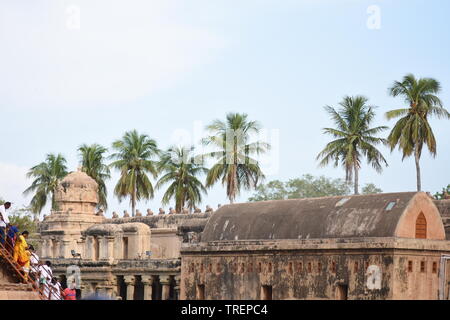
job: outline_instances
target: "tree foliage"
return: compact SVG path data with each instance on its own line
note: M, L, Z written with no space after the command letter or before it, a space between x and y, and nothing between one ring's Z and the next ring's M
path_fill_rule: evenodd
M226 117L226 121L216 120L205 128L211 135L202 140L204 144L215 147L216 151L210 152L204 155L217 161L209 170L206 179L206 187L210 187L219 181L226 187L226 195L232 204L242 189L248 189L255 188L264 177L264 175L257 161L253 156L262 154L270 149L270 145L262 141L250 142L251 134L255 134L259 132L260 126L258 122L249 120L247 114L229 113Z
M22 232L26 230L30 232L31 235L37 231L37 222L35 214L32 213L29 208L23 207L25 208L17 209L13 210L11 214L9 216L10 224L12 225L16 225L18 228L20 232Z
M253 196L249 198L249 201L259 201L272 200L291 199L308 198L330 196L346 195L350 193L350 185L342 179L333 179L322 176L317 177L307 174L299 178L290 179L286 183L279 180L270 181L266 184L263 184L257 187L256 191Z
M135 129L125 133L121 139L114 142L112 147L115 152L109 158L116 160L109 165L120 171L121 175L115 187L114 192L120 201L126 197L130 197L130 201L132 206L132 215L135 215L136 202L142 199L149 199L154 197L154 190L153 185L148 176L150 174L153 178L157 178L157 163L155 158L160 154L156 141L144 134L139 134Z
M388 128L386 126L370 127L375 116L374 107L367 105L368 99L362 96L351 97L346 96L340 104L340 109L337 110L329 106L324 107L334 122L336 128L324 128L322 132L332 136L336 140L329 142L321 152L317 155L317 160L320 160L320 166L325 166L332 162L335 167L341 165L345 171L346 182L349 183L354 179L354 193L359 194L358 183L358 173L361 167L362 158L365 157L367 161L377 172L381 172L383 164L387 166L387 162L382 154L377 148L377 146L386 143L386 139L375 136Z
M428 120L430 116L435 116L438 118L450 119L450 114L442 107L442 103L437 95L441 90L440 84L437 80L430 78L426 78L416 79L414 75L409 74L404 77L402 81L396 81L389 90L390 93L393 97L402 96L408 107L392 110L386 113L387 119L400 118L395 124L388 137L388 141L391 151L397 146L402 153L403 159L414 154L416 167L417 191L421 191L421 180L420 165L419 161L422 153L423 146L426 145L433 156L436 156L437 146L435 136Z
M45 161L31 168L27 174L27 178L34 178L31 186L24 191L25 196L31 193L34 194L29 207L32 212L36 214L39 214L48 202L48 198L50 198L51 206L52 210L56 210L56 204L54 200L54 194L59 183L67 174L66 159L60 154L48 154Z
M98 207L104 210L108 209L107 208L107 190L105 182L107 180L110 178L110 171L109 166L104 163L105 158L104 155L107 151L107 149L101 145L95 144L90 145L82 144L78 149L80 154L81 162L81 170L84 172L96 181L98 185L99 202Z
M443 200L450 195L450 184L443 188L441 192L437 192L434 194L434 198L438 200Z
M158 171L162 174L157 183L156 188L161 189L163 185L169 184L162 198L162 204L168 204L173 198L175 201L175 209L179 214L186 205L190 210L202 201L202 195L207 191L197 176L208 173L203 164L196 160L192 154L194 150L194 147L188 148L172 147L162 154L161 159L158 165Z
M362 189L362 194L375 194L384 192L380 188L376 187L376 185L372 183L367 183Z

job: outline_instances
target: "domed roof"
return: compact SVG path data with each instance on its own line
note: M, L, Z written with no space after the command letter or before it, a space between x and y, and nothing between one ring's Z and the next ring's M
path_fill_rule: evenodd
M70 172L60 183L64 188L70 187L87 188L98 189L98 185L96 181L84 172L80 171Z
M425 192L404 192L402 193L392 193L299 199L266 201L226 205L219 208L211 217L206 225L201 238L203 242L245 240L304 239L343 238L382 237L415 237L415 226L417 217L421 211L426 217L428 229L427 239L445 239L445 233L439 212Z

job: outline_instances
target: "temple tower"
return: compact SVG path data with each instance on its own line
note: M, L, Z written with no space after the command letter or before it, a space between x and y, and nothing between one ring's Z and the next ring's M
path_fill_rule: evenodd
M41 256L44 258L73 258L73 252L82 254L81 250L83 249L81 244L82 232L94 224L102 223L105 219L102 213L96 213L96 207L98 203L98 185L95 180L80 170L69 174L60 182L55 193L56 210L52 210L50 215L44 219L40 227L40 231L42 243Z

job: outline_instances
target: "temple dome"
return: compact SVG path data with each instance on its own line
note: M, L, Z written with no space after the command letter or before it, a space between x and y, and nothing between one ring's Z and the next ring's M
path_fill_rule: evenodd
M71 187L85 188L89 188L94 189L96 192L98 188L98 185L96 181L84 172L80 171L74 171L76 172L72 172L65 177L61 182L60 185L66 188Z
M55 195L55 200L58 206L57 211L69 212L76 213L95 214L95 208L98 203L98 185L96 181L85 173L80 171L71 172L58 185Z

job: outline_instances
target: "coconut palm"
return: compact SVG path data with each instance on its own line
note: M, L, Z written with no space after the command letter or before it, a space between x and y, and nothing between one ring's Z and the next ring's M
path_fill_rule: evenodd
M201 162L197 161L193 155L194 147L189 148L171 147L162 156L158 166L158 170L163 176L159 178L156 188L161 189L163 185L170 183L162 199L162 204L168 204L172 198L175 200L175 209L177 213L180 213L187 203L188 209L193 209L196 205L200 203L202 199L202 193L206 193L206 189L198 178L199 175L207 173L207 170Z
M395 81L393 85L389 90L390 95L394 97L403 96L408 107L399 109L392 110L386 113L387 120L400 117L387 138L391 151L397 146L402 153L402 160L414 154L416 169L417 191L421 191L421 184L420 161L423 145L427 145L429 151L434 157L436 154L436 140L430 124L428 121L429 116L435 116L438 118L450 118L449 112L443 108L442 103L437 95L441 89L440 83L436 80L431 78L424 78L416 79L414 75L409 74L404 77L402 81Z
M154 197L154 188L148 176L149 173L153 178L157 178L157 170L154 158L159 155L159 152L156 141L152 139L147 135L143 134L139 134L135 129L125 133L121 139L114 142L111 147L116 151L109 158L116 160L109 165L120 171L121 175L119 180L115 187L114 192L120 201L126 197L130 197L132 209L132 216L135 216L136 202L142 199L149 199Z
M110 178L110 170L108 166L104 162L105 158L104 155L107 151L107 149L99 144L94 144L90 145L82 144L78 149L80 154L81 162L81 171L83 171L97 182L98 186L99 202L98 207L104 210L108 209L107 208L107 191L105 181Z
M257 161L251 156L263 154L270 149L270 144L261 141L250 142L250 135L258 133L260 129L259 123L255 121L249 121L247 114L229 113L226 117L226 121L216 120L205 128L211 135L203 139L203 143L218 148L218 151L209 152L203 156L218 160L211 168L208 173L206 179L206 187L210 187L220 180L226 187L226 194L231 203L235 202L236 197L240 192L241 188L250 189L256 187L259 181L263 179L264 175Z
M34 194L29 206L32 212L38 215L46 205L50 196L51 205L52 211L57 209L54 197L56 189L59 183L67 174L66 159L60 154L48 154L45 161L31 168L27 174L27 178L34 178L32 184L24 192L24 196L34 192Z
M387 166L387 162L380 151L375 146L386 143L387 140L374 136L388 128L386 126L370 127L375 115L372 107L367 105L368 99L362 96L358 96L352 97L346 96L340 104L341 108L337 110L329 106L325 106L325 110L328 112L335 124L336 128L324 128L323 133L330 135L336 139L328 143L325 147L318 155L316 159L320 161L320 166L325 166L332 162L336 168L340 163L345 169L347 183L351 183L354 176L354 193L358 195L359 173L362 157L366 157L368 162L377 172L381 172L383 164Z

